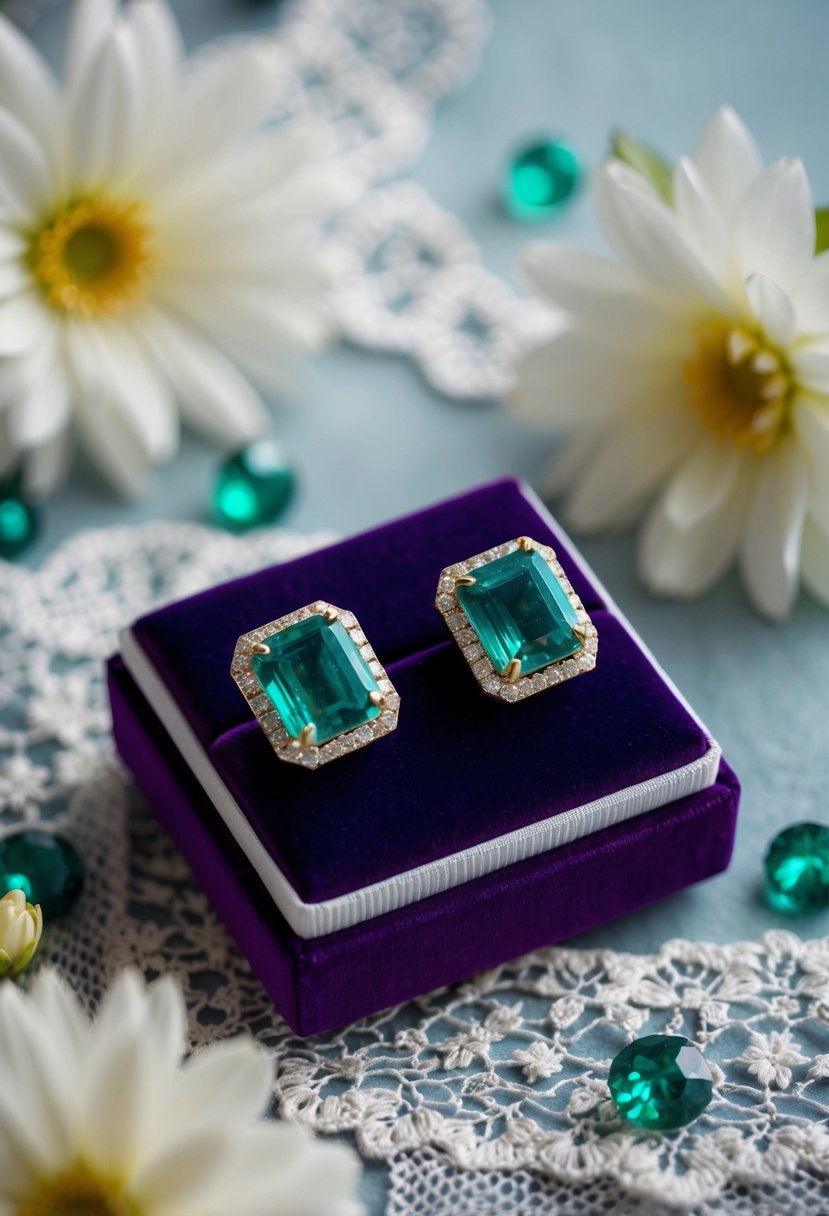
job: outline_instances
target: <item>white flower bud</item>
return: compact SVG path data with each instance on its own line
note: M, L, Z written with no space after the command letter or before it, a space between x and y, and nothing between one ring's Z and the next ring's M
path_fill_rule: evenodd
M18 975L28 967L36 951L41 938L43 923L41 908L28 903L24 892L20 889L11 891L0 900L0 977L12 977Z

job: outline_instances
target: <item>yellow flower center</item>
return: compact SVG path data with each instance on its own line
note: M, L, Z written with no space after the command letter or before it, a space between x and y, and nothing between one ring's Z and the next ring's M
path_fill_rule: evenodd
M59 311L82 316L114 315L140 299L154 266L153 235L144 204L98 198L78 201L66 206L30 239L30 263L35 277L50 304Z
M760 336L721 317L698 325L696 351L682 366L691 404L703 425L719 439L731 442L735 447L752 449L760 455L770 450L787 424L793 387L791 372L783 355Z
M117 1183L99 1176L81 1164L42 1181L33 1195L16 1209L14 1216L139 1216L136 1208L124 1195L122 1189Z

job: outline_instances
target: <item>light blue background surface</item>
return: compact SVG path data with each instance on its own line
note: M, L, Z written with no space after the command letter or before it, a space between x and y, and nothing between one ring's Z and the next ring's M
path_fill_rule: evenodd
M488 267L512 280L522 242L544 236L599 249L601 240L587 193L557 220L528 230L505 217L496 201L503 159L516 138L545 129L564 133L591 168L601 162L610 128L622 126L675 156L690 148L713 109L729 99L752 127L768 160L783 154L803 156L819 199L829 200L829 148L827 144L829 5L807 0L699 0L695 5L628 0L499 0L480 72L466 91L444 104L424 157L412 175L441 203L461 217L481 244ZM729 873L617 924L593 932L585 940L631 950L651 950L673 935L733 941L785 922L764 908L757 893L764 845L775 830L801 817L826 818L829 745L829 616L804 596L790 622L776 628L759 620L748 607L736 577L697 604L657 603L636 584L632 536L586 541L584 551L643 636L712 729L744 782L744 801L735 861ZM435 396L408 362L341 346L316 361L308 400L278 413L277 431L295 453L303 491L285 525L302 530L354 531L505 472L536 479L548 460L548 446L515 424L497 403L459 404ZM154 518L202 520L216 454L189 439L176 463L160 472L157 490L140 506L119 503L91 473L81 476L52 503L43 537L27 559L35 565L65 536L85 526ZM178 9L189 44L244 28L265 27L278 18L279 5L228 0L178 0ZM36 40L54 55L63 18L63 4L33 27ZM827 919L818 917L796 923L804 937L827 931ZM348 438L356 421L362 441Z
M689 149L713 109L728 99L752 126L768 160L783 154L803 156L819 199L829 200L829 147L827 143L829 6L817 0L698 0L693 4L631 0L498 0L481 70L467 90L444 105L424 157L412 175L443 205L458 214L481 243L489 269L512 279L521 242L544 235L599 249L602 241L586 195L554 222L528 230L505 218L496 201L503 159L516 138L545 129L563 132L592 168L602 159L609 129L621 125L675 156ZM734 941L785 923L807 936L828 931L827 917L787 923L764 908L758 894L764 844L777 829L802 817L829 819L826 788L829 751L829 616L804 597L790 622L777 628L760 621L748 607L735 577L699 603L672 606L654 601L636 583L631 536L591 540L583 549L631 619L716 735L744 782L744 800L735 858L730 872L635 916L591 933L583 940L619 949L651 950L673 935ZM309 400L278 415L278 431L296 454L302 482L302 496L285 524L301 530L362 528L502 473L537 478L547 459L546 446L512 422L496 403L460 404L438 398L406 362L341 346L317 361ZM202 520L215 454L189 440L176 464L161 472L157 491L138 507L118 503L92 475L75 481L52 506L43 538L28 559L37 564L62 538L82 527L159 517ZM278 17L278 5L227 0L177 0L188 42L270 23ZM64 5L36 22L34 37L54 53ZM372 1170L373 1205L379 1205L382 1177ZM358 446L346 436L355 421L364 441ZM380 457L386 472L378 478L370 469Z

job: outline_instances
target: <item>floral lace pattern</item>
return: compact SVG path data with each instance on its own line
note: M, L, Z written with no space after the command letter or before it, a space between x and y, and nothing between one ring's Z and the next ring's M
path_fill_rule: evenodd
M343 334L356 344L409 356L436 390L453 397L475 399L501 395L510 385L517 355L550 332L551 311L534 301L520 298L506 283L483 269L479 250L462 224L412 184L387 183L414 162L426 143L434 107L472 76L488 31L490 14L484 0L330 0L299 0L274 35L287 52L289 70L274 106L274 121L306 119L324 123L330 131L340 171L357 201L328 236L326 251L334 272L333 314Z
M275 1089L281 1115L325 1133L352 1132L363 1155L392 1163L392 1213L500 1213L499 1196L510 1195L509 1212L570 1212L769 1211L775 1189L784 1185L788 1210L814 1213L820 1195L829 1203L829 938L803 942L791 932L772 931L756 942L719 946L676 940L649 956L563 948L543 951L327 1035L300 1040L282 1022L190 876L187 866L113 759L102 678L104 658L117 646L117 630L150 605L307 550L315 541L274 531L239 540L194 525L155 524L88 532L63 545L37 573L0 566L0 820L3 832L34 821L67 833L86 858L90 881L74 913L51 927L42 952L68 973L90 1007L122 964L177 974L189 997L194 1045L246 1028L273 1052L277 1065ZM651 1032L684 1033L701 1045L716 1077L715 1099L690 1128L660 1138L630 1131L616 1120L605 1081L611 1057L632 1038Z

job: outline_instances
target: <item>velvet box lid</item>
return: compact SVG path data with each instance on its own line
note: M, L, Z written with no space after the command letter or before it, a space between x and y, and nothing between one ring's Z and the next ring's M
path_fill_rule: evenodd
M405 919L421 908L440 919L434 901L456 903L518 867L570 848L590 853L592 840L710 792L704 802L724 812L723 828L690 881L728 864L737 792L715 742L657 666L532 493L515 481L503 481L307 556L210 590L142 617L122 637L122 659L112 667L116 740L154 805L160 789L148 781L141 751L163 739L171 767L188 772L187 817L232 844L234 864L255 873L266 906L295 944L379 929L390 916ZM317 771L280 763L228 673L237 636L319 598L353 610L402 698L396 732ZM523 533L552 545L600 633L597 670L516 704L502 704L483 695L432 605L441 567ZM137 744L139 724L126 721L140 698L153 717L152 740ZM438 967L436 983L468 974L455 963L453 975ZM159 805L160 812L189 855L187 841ZM513 954L528 948L519 934ZM380 1007L369 997L361 1011Z

